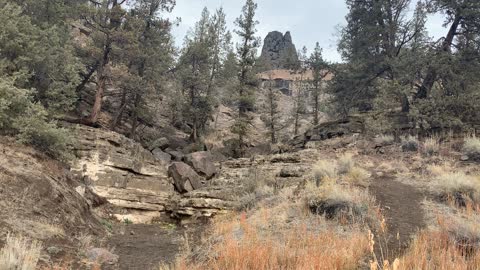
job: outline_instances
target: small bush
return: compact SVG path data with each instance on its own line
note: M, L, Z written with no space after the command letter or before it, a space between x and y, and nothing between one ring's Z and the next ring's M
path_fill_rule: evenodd
M343 155L338 159L338 161L337 172L342 175L348 174L354 167L355 165L352 154L347 153Z
M447 173L436 177L436 185L435 187L440 194L441 198L445 200L452 200L459 206L465 206L470 200L476 203L480 202L480 182L477 178L465 174L460 172L455 173Z
M364 169L357 167L353 167L347 175L346 177L349 183L361 186L367 186L368 184L368 179L370 176L370 174Z
M317 187L310 183L308 183L304 194L305 204L310 211L315 214L325 215L329 219L337 218L338 219L346 219L351 221L359 219L361 220L367 217L372 200L368 193L369 192L359 190L354 188L345 187L335 183L330 183Z
M378 135L374 140L374 141L377 145L386 146L384 145L389 145L393 144L395 140L394 136L390 135Z
M438 154L440 150L440 146L439 142L437 138L431 137L432 138L427 138L423 144L423 149L424 153L431 156L432 155Z
M313 173L318 187L319 186L321 182L325 180L327 178L334 179L336 176L336 167L334 163L321 160L315 164L313 168Z
M7 233L6 242L4 248L0 252L0 269L11 270L34 270L40 257L41 250L42 248L41 244L35 241L30 241L22 237L15 237Z
M414 152L418 151L419 145L418 139L416 137L412 136L410 136L402 138L402 151L407 152Z
M469 158L477 160L480 160L480 139L474 136L471 137L467 138L466 138L464 143L463 150L464 154L468 156Z

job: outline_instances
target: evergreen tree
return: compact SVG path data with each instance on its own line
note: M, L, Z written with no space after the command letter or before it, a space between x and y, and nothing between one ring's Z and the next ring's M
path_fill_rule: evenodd
M299 79L295 83L297 86L297 90L294 94L294 98L293 100L294 104L292 114L293 112L294 132L294 136L298 135L300 125L300 121L303 115L307 113L306 98L306 92L307 88L306 85L308 82L305 76L308 70L307 48L303 47L298 53L299 61L297 65L294 70L295 73L300 75Z
M328 64L324 60L322 56L322 49L317 41L315 48L308 61L309 65L313 75L312 82L313 87L311 91L312 91L313 105L313 114L314 118L313 123L314 125L318 125L319 123L320 101L322 89L324 89L323 84L323 80L328 74Z
M259 22L255 20L255 16L257 5L253 0L247 0L242 10L242 14L235 21L237 28L235 32L240 38L240 42L237 46L237 53L239 61L239 73L238 78L239 84L237 88L238 102L238 115L232 128L233 133L238 135L239 156L243 156L245 153L245 139L248 134L249 127L251 124L251 119L247 113L249 110L253 110L254 102L254 90L257 86L257 80L253 71L255 64L257 50L259 46L259 38L255 37L256 31L256 26Z
M264 99L263 110L261 117L261 119L264 123L268 130L268 134L270 138L270 143L274 144L278 142L278 132L283 128L281 122L281 112L279 106L279 95L280 95L278 90L274 88L274 81L271 72L269 72L269 81L266 89L264 89L265 93Z
M123 27L123 42L117 46L121 46L121 61L128 65L129 78L122 86L122 101L120 108L114 120L113 126L117 124L128 104L130 111L130 122L131 128L129 134L131 138L135 138L136 130L140 121L145 121L153 115L153 111L147 106L147 99L152 103L156 100L158 101L164 87L167 72L172 68L174 51L173 40L171 33L172 22L161 17L163 12L171 12L175 4L174 0L138 0L127 18L127 21Z

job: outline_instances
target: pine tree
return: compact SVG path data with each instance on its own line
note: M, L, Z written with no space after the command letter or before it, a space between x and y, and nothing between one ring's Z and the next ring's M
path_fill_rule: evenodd
M322 53L322 49L317 41L315 48L308 61L309 67L312 71L313 75L312 83L313 87L312 89L313 107L313 114L314 118L313 122L314 126L319 124L319 115L321 102L320 97L321 99L321 94L323 87L323 82L324 78L328 75L328 65L323 58Z
M238 115L232 128L233 133L238 135L239 156L243 156L245 153L245 139L248 134L249 127L251 124L251 120L247 113L248 111L253 109L254 103L254 90L257 86L257 80L253 71L255 64L256 56L256 52L259 46L259 38L255 37L257 23L259 22L255 20L255 16L257 5L253 0L247 0L242 10L242 14L235 21L237 28L235 32L240 38L240 42L237 48L237 53L239 61L239 73L238 78L239 84L237 88L238 102Z
M308 68L307 48L305 46L298 52L299 60L297 65L294 70L295 73L300 75L295 83L297 86L297 90L294 94L294 98L293 100L294 104L292 113L293 113L294 130L293 132L294 136L298 135L300 125L300 121L302 117L307 111L306 100L306 85L307 79L305 78Z
M274 81L271 72L269 72L269 81L266 89L264 89L265 92L263 108L261 119L264 123L268 130L268 134L270 138L270 143L274 144L278 142L278 133L283 127L281 121L281 112L279 106L279 92L274 87Z
M103 96L106 89L109 75L108 69L115 44L115 38L121 30L122 22L127 14L125 10L122 6L127 0L104 0L97 2L91 2L85 6L82 16L88 26L92 32L90 35L92 41L88 49L91 57L91 64L90 71L84 81L85 82L89 80L91 76L95 73L96 79L96 87L94 101L90 114L84 121L86 124L95 125L97 121L102 108ZM84 86L83 82L80 86Z

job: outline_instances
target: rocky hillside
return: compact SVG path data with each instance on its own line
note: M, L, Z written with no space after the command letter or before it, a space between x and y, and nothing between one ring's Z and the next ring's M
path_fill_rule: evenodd
M53 263L66 257L73 261L77 261L79 254L78 250L82 248L80 241L86 235L93 235L95 239L99 239L106 235L106 230L92 212L92 207L102 202L87 189L82 190L83 197L75 188L83 186L82 179L71 174L65 164L52 160L34 150L18 144L2 136L0 144L0 209L0 246L4 246L8 234L19 235L35 240L41 241L44 251L40 260L40 265L49 266Z

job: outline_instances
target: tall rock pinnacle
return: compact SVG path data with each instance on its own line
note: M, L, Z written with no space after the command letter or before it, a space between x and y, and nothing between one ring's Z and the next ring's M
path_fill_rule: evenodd
M293 44L291 34L287 31L284 36L281 32L275 31L268 33L265 39L260 59L265 69L289 69L298 62L298 56L295 45Z

